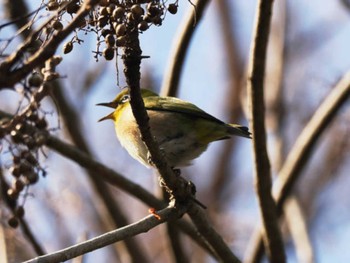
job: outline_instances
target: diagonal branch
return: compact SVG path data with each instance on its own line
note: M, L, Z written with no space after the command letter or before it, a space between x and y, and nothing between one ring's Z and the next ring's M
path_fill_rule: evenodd
M180 80L180 76L183 68L186 55L189 49L189 44L192 39L198 24L201 20L203 16L204 12L210 1L211 0L198 0L193 3L195 10L189 10L184 20L183 25L179 27L178 31L178 35L176 38L176 42L174 45L169 64L165 74L160 94L162 96L176 96Z
M129 225L109 232L99 236L64 249L56 252L35 258L25 262L28 263L51 263L62 262L98 249L122 240L124 240L137 235L143 233L147 232L158 225L167 221L175 220L181 217L186 208L176 209L169 207L157 212L160 217L158 220L153 214L146 217L139 221Z
M207 217L203 211L200 207L192 203L189 208L188 213L196 227L200 236L206 241L208 246L212 248L220 262L224 262L237 263L241 262L232 252L226 244L223 239L215 230L208 221Z
M63 142L53 136L49 136L47 144L50 148L58 152L62 155L76 162L84 168L89 170L90 172L98 174L101 178L125 191L148 205L157 209L161 209L165 207L166 203L158 199L145 189L139 185L132 182L116 172L93 159L85 153L73 146ZM193 227L184 221L177 221L176 226L182 231L188 235L196 242L211 254L214 254L210 249L197 235ZM0 113L1 116L1 110Z
M0 89L13 86L16 83L30 73L33 69L42 64L48 59L54 55L58 46L70 33L74 31L81 22L90 11L98 2L98 0L86 0L83 4L76 16L68 26L60 31L56 32L49 41L26 61L23 66L11 71L9 65L13 65L13 60L16 59L23 48L23 46L17 51L7 58L0 66Z
M287 158L274 185L273 190L274 196L277 201L277 207L279 216L281 216L284 203L291 192L303 169L308 162L311 156L313 150L320 137L333 120L339 110L349 98L350 94L350 70L343 77L320 106L304 129L294 145ZM248 262L256 262L261 255L262 242L261 229L257 229L254 234L255 238L255 250L251 252L252 260Z
M138 30L132 30L129 35L129 44L124 50L124 54L123 59L125 68L124 71L126 77L126 81L130 89L131 105L132 111L138 125L141 135L141 137L148 149L150 158L152 162L157 169L166 188L169 194L173 196L174 205L185 203L190 204L189 212L192 220L201 234L205 238L207 237L206 232L201 232L209 230L219 239L206 239L206 240L214 250L218 257L222 259L229 257L232 258L236 258L218 234L210 226L206 220L204 225L198 224L200 220L199 216L203 216L203 211L193 202L194 196L192 184L180 176L176 176L172 168L167 163L164 156L159 149L158 143L154 139L151 134L148 122L149 118L145 109L143 100L141 96L140 87L140 70L141 56L142 52L139 43L138 34ZM220 241L222 242L215 243L215 241Z
M255 182L263 225L264 241L265 247L271 262L281 263L285 261L285 256L282 238L278 225L276 206L271 193L271 187L272 183L270 165L267 152L266 145L265 116L264 95L264 80L265 72L266 54L270 24L273 0L259 0L257 6L255 28L251 50L251 57L248 74L248 90L251 114L251 122L253 137L253 143L255 166Z

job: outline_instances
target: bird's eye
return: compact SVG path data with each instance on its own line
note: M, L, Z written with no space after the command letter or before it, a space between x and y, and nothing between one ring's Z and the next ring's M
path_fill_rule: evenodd
M125 95L121 98L120 103L122 104L128 102L130 100L130 96L129 95Z

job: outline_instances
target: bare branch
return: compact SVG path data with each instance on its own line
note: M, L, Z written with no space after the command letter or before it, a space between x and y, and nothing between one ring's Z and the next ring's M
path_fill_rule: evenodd
M158 225L167 221L174 220L178 219L183 213L186 209L185 207L181 208L174 209L173 207L168 207L156 213L161 217L158 219L153 215L148 216L139 221L129 225L109 232L89 240L82 242L78 244L61 250L56 252L32 259L33 260L26 261L26 263L52 263L65 261L84 254L98 249L109 245L114 243L137 235L143 233L147 232Z
M7 58L7 60L0 65L0 89L13 86L16 83L30 73L33 69L42 64L48 59L54 55L59 44L72 32L76 29L79 24L83 21L85 17L90 11L98 2L98 0L86 0L83 4L78 12L76 16L68 26L60 31L57 31L47 43L44 47L40 49L34 54L25 62L24 62L23 66L11 71L8 66L14 64L13 60L17 60L19 51L21 53L22 46L17 51ZM25 45L28 43L24 43L24 47Z
M290 193L292 188L299 176L306 163L307 163L316 144L321 135L335 117L340 108L350 96L350 72L347 72L327 97L317 110L298 138L295 144L287 157L276 182L274 185L273 190L274 195L277 201L277 205L279 212L282 208L285 200Z
M121 175L116 172L93 159L85 153L73 146L63 142L53 136L49 136L47 143L47 146L63 155L64 156L76 162L84 168L87 169L96 174L111 184L116 186L127 192L131 195L137 198L148 205L157 209L161 209L165 207L166 203L160 200L159 200L141 186L130 181ZM193 228L187 222L178 221L176 224L182 231L188 235L211 254L213 254L210 248L198 237ZM0 116L3 114L0 110Z
M339 110L350 96L350 72L348 72L341 79L317 110L298 138L287 158L273 187L274 198L275 198L277 205L278 215L281 216L284 203L291 192L303 169L310 159L312 151L316 145L319 138L334 118ZM258 227L255 231L254 238L256 239L252 242L256 245L251 258L256 258L250 262L256 262L256 260L261 254L262 243L261 228Z
M210 246L222 263L223 262L240 263L240 261L232 252L226 244L222 238L212 227L207 218L207 217L201 208L194 204L189 207L188 213L192 221L195 225L198 231L198 235L199 235L206 241L208 246Z
M179 27L178 31L178 35L176 38L177 42L174 45L166 72L164 78L160 94L162 96L176 96L180 79L180 77L183 67L186 55L189 49L188 47L199 22L201 21L204 12L210 1L211 0L198 0L194 2L195 10L191 8L188 12L184 20L183 24Z
M285 216L291 236L295 245L295 247L299 262L311 263L315 262L313 254L313 249L308 235L307 226L304 216L297 198L293 196L293 197L287 199L285 206L284 212L286 216Z
M259 204L262 217L264 237L264 244L271 262L281 263L285 261L285 256L282 238L278 225L276 206L271 193L271 187L272 183L270 165L266 148L265 114L264 97L264 82L267 44L270 27L271 16L273 0L259 0L257 6L255 28L251 50L251 57L248 74L249 78L248 85L247 84L251 110L251 122L253 137L253 142L255 165L255 181Z
M217 16L222 30L221 35L223 39L226 55L225 63L227 64L227 70L226 74L229 79L228 90L227 94L224 95L224 108L229 114L228 120L234 124L238 120L242 113L242 106L240 102L240 97L243 87L242 82L244 65L242 58L239 54L237 37L235 35L232 27L233 23L231 15L232 11L232 3L224 0L220 0L216 2L218 9ZM234 171L229 171L230 162L236 143L236 137L232 137L230 140L226 141L218 155L217 161L213 173L215 176L212 184L210 187L211 191L210 192L214 194L213 199L216 203L215 207L219 208L224 204L222 201L222 194L229 185L227 182L230 177L234 176Z
M27 239L37 255L41 255L45 254L43 247L41 245L35 236L33 232L29 226L24 218L18 218L19 220L20 225L21 229L22 230L24 235ZM15 205L14 200L9 199L7 194L6 194L8 189L10 188L6 181L5 180L2 169L0 169L0 196L3 201L4 199L4 201L13 214L15 214Z

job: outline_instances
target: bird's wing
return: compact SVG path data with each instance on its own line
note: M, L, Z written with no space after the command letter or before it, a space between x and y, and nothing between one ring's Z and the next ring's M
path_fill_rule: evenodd
M163 97L153 96L144 98L145 107L147 110L164 111L180 113L187 114L194 117L201 118L216 122L221 124L225 123L220 120L207 113L199 108L193 104L174 97Z

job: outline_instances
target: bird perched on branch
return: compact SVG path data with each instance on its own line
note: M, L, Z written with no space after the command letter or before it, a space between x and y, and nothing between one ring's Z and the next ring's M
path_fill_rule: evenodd
M157 94L147 89L141 89L141 93L149 118L149 124L152 134L155 138L164 154L169 165L174 168L190 165L192 160L200 156L207 148L211 142L230 138L233 135L249 138L252 137L247 127L235 124L228 124L210 115L193 104L174 97L161 97ZM110 119L114 121L116 134L121 144L128 152L131 156L146 166L151 166L148 157L148 151L144 143L141 138L138 126L132 112L130 101L129 88L124 88L113 101L106 103L101 103L96 105L106 106L115 109L112 113L100 119L99 121Z

